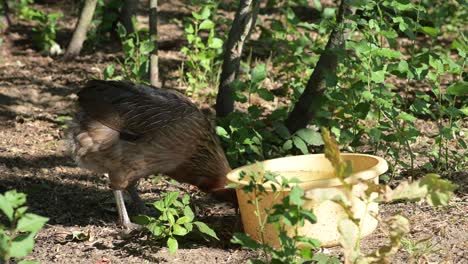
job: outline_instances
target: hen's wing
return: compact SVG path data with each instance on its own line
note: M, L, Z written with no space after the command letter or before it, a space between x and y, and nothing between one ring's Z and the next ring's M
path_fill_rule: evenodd
M135 139L150 134L156 130L163 128L174 122L177 122L187 117L197 113L201 114L197 108L189 99L178 93L167 90L154 88L123 81L112 81L92 80L78 93L80 105L86 113L94 119L107 126L120 132L123 139Z

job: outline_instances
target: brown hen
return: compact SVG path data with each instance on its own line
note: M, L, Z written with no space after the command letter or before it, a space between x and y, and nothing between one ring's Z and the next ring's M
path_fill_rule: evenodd
M122 191L128 190L133 200L141 202L136 192L135 186L139 179L158 172L167 175L178 181L192 184L222 200L235 201L235 195L232 190L225 189L226 175L230 168L211 122L188 98L178 92L135 84L123 81L113 81L91 80L78 94L79 110L69 132L72 154L79 165L97 172L108 173L110 182L116 201L120 224L126 227L132 227L123 199Z

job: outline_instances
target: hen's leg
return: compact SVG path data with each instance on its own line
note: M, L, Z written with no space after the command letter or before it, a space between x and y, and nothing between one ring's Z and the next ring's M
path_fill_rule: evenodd
M118 212L119 216L119 223L123 226L128 229L133 229L139 226L131 222L126 209L123 195L122 190L113 190L114 195L116 202Z

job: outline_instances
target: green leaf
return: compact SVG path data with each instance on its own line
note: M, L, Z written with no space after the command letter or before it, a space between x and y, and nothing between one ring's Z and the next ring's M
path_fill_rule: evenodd
M19 264L40 264L40 262L35 260L23 260L19 262L17 263Z
M417 118L410 114L405 112L402 112L396 117L400 119L411 123L415 121Z
M146 226L146 227L155 237L160 238L163 233L163 226L158 222L151 222L151 223Z
M304 202L302 198L302 197L304 194L304 190L298 186L294 186L291 190L289 195L289 199L292 204L297 205L302 205Z
M171 192L167 194L166 194L164 198L164 203L165 207L168 207L172 205L174 201L178 198L179 194L179 192Z
M276 133L283 139L288 139L290 136L289 130L287 128L284 124L279 122L275 122L274 124L273 122L273 127Z
M132 221L137 224L145 226L149 224L154 218L144 215L139 215L132 217Z
M420 31L432 37L437 37L439 33L439 30L433 27L424 26L420 28Z
M30 253L31 253L34 246L34 238L35 234L31 233L27 234L23 234L16 236L13 240L11 244L10 251L10 256L14 258L22 258L26 256Z
M327 19L330 19L334 17L335 15L335 13L336 9L334 8L327 7L323 9L323 11L322 16Z
M209 19L207 18L211 15L211 11L209 6L204 6L201 11L200 14L200 19L202 20Z
M295 146L304 154L308 154L309 152L305 143L301 138L297 136L293 136L292 138L294 145Z
M185 32L189 34L193 34L194 32L194 28L192 24L186 24L184 27Z
M297 137L298 136L306 142L307 144L316 146L320 146L324 144L322 137L320 133L309 128L305 128L296 132Z
M328 255L323 253L317 253L313 256L312 260L316 262L313 263L320 264L339 264L341 263L340 260L333 256Z
M9 221L13 221L14 208L13 208L11 203L5 198L5 196L0 194L0 210L8 217Z
M367 91L363 91L361 95L362 95L362 98L366 101L373 101L374 97L374 96L370 91L366 90Z
M185 206L184 211L184 216L188 217L190 221L188 222L194 221L192 220L196 217L195 216L191 208L189 207L191 206Z
M169 249L169 251L171 255L175 253L178 249L178 243L176 239L171 237L169 237L167 241L167 245Z
M216 130L217 135L223 138L229 138L229 134L228 133L223 127L218 126L217 125Z
M452 95L459 96L463 96L468 95L468 82L462 81L457 81L459 82L452 83L447 89L447 93Z
M219 38L214 37L214 39L213 37L209 43L209 47L213 49L218 49L222 48L223 44L223 40Z
M293 141L292 140L288 140L286 141L285 141L282 147L282 148L284 151L288 151L288 150L292 149L293 145Z
M144 55L148 54L152 52L154 48L154 44L152 42L148 41L147 41L143 43L142 43L139 49L141 54Z
M207 19L205 20L199 25L199 29L202 30L212 30L210 29L214 28L214 24L211 20Z
M383 83L385 79L385 75L386 71L385 70L381 70L379 71L375 71L371 73L371 80L376 83Z
M266 64L259 64L252 70L251 79L252 82L257 84L262 82L266 77Z
M190 196L186 194L184 194L182 198L182 203L185 205L189 205L190 201Z
M109 79L113 77L114 75L115 70L115 66L113 64L108 66L107 66L104 71L104 79Z
M185 236L188 232L188 230L187 230L183 227L177 224L174 224L172 228L173 228L172 234L175 235L181 236Z
M409 70L409 66L406 60L401 60L398 65L398 68L399 72L403 73L407 73Z
M261 247L259 243L246 234L244 233L235 233L233 236L233 238L231 240L232 243L241 245L246 248L254 249L258 249Z
M420 180L420 185L426 186L428 190L428 194L427 201L431 206L447 205L450 199L453 195L453 192L457 189L457 185L450 182L450 181L442 179L439 175L435 174L427 174Z
M154 207L161 212L165 211L166 207L165 208L164 201L162 200L157 200L159 201L155 201L153 204Z
M17 230L24 232L31 232L35 234L36 233L40 230L49 219L35 214L29 213L27 213L20 218L17 225Z
M390 59L395 58L399 58L403 55L399 51L387 48L377 48L379 49L375 49L371 52L375 55L385 57Z
M124 26L119 22L117 25L117 31L120 38L123 39L126 37L127 33L127 32Z
M168 222L172 225L175 224L175 218L173 212L170 212L175 210L168 210L166 213L167 218Z
M318 248L321 244L322 243L318 240L313 238L302 236L297 236L296 239L297 241L302 243L308 247L313 249Z
M220 240L219 239L214 231L214 230L209 227L205 223L197 221L192 223L197 227L199 231L212 237L218 240Z
M10 203L13 208L16 208L22 205L26 202L26 194L22 193L19 193L15 190L10 190L12 191L7 191L4 195L5 199Z
M261 88L257 90L258 95L263 99L267 101L272 101L274 100L274 96L273 95L268 89L264 88Z
M177 218L176 224L183 224L188 222L192 222L190 221L192 220L190 216L184 216L182 217L178 219Z

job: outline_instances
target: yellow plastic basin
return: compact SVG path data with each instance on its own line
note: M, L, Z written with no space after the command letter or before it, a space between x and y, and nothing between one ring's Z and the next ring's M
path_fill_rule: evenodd
M321 241L323 247L335 246L339 244L339 234L337 228L338 223L345 215L342 207L331 201L325 201L319 204L313 190L322 189L334 189L342 191L342 186L340 182L335 176L333 167L323 154L304 155L268 160L238 168L230 172L227 176L228 180L241 185L236 190L242 220L245 232L258 241L261 241L260 227L255 211L254 205L247 202L255 199L252 193L247 194L240 188L248 183L246 179L239 180L240 172L256 172L260 173L266 171L275 172L287 178L297 178L301 181L300 186L304 189L307 199L304 207L312 210L317 217L317 223L313 224L308 222L298 230L300 235L317 239ZM343 160L350 160L352 164L353 174L346 180L350 183L356 183L360 180L371 180L377 183L379 175L383 174L388 168L387 162L379 157L363 154L351 154L342 153ZM374 217L378 212L378 203L372 203L367 206L360 200L355 198L363 192L361 185L354 185L353 191L355 207L354 216L359 219L363 236L369 235L376 229L378 222ZM262 196L260 203L261 213L266 208L270 208L276 203L280 202L282 198L289 193L286 189L275 202L271 184L264 184L269 193ZM278 233L272 225L267 225L264 232L264 241L274 247L279 246ZM292 229L287 232L292 235Z

